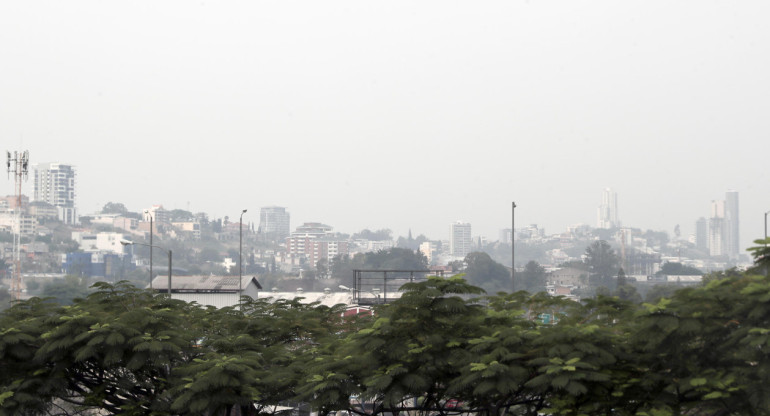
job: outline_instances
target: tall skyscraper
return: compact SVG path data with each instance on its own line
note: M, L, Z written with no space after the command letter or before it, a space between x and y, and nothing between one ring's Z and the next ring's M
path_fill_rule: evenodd
M501 230L500 229L499 238L500 243L510 244L512 239L512 232L510 228L506 228Z
M708 237L708 229L709 227L707 219L701 216L696 222L695 244L698 249L708 253L709 242Z
M76 224L78 221L75 202L75 179L76 175L74 166L60 163L43 163L32 165L34 181L34 193L33 200L46 202L56 207L59 215L59 219L66 224Z
M290 233L290 215L284 207L272 206L267 207L262 207L260 211L260 222L259 226L261 233L268 238L276 241L285 239Z
M725 197L725 205L724 209L725 225L725 239L726 245L725 249L726 253L730 258L737 259L740 254L739 225L739 196L737 191L727 190Z
M739 200L738 191L726 191L725 200L716 200L711 202L711 207L708 225L708 242L709 254L713 256L727 256L732 259L736 259L740 256L739 231Z
M453 257L463 258L472 251L471 223L465 223L461 221L457 221L456 223L451 224L450 231L450 252Z
M708 235L709 247L709 254L712 256L721 256L725 254L726 237L725 228L725 201L719 200L713 200L711 204Z
M610 188L605 188L602 195L602 202L598 209L598 216L597 227L605 229L615 228L620 226L619 216L618 215L617 194Z

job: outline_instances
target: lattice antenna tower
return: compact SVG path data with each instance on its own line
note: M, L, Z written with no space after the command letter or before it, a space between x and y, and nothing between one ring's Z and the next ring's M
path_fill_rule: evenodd
M15 213L14 241L13 250L14 255L12 283L10 292L14 300L20 300L22 291L21 270L21 259L20 250L21 246L22 210L22 183L28 179L29 163L29 152L25 150L22 152L14 151L12 156L11 151L7 151L7 169L9 180L12 173L14 175L15 185L15 196L16 200Z

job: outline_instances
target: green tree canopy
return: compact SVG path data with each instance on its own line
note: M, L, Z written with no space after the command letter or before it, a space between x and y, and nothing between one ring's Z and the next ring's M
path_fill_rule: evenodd
M655 276L668 275L703 275L704 272L696 268L689 266L684 265L680 263L667 261L661 266L661 270L657 271Z
M125 205L121 203L115 202L107 202L103 207L101 211L104 214L125 214L129 212Z
M545 268L535 261L529 261L525 266L524 271L516 273L516 289L525 290L531 293L534 293L546 290L547 276Z
M383 229L372 231L368 229L364 229L359 232L354 234L351 238L352 240L362 239L374 241L385 241L392 240L392 231L389 229Z
M489 293L494 293L500 291L511 291L511 273L506 267L494 261L487 253L481 252L471 252L465 258L466 267L465 275L469 283L480 287Z
M589 267L589 271L593 274L601 278L614 277L618 271L620 260L611 247L605 240L597 240L586 248L586 262Z
M50 281L44 284L41 295L44 297L50 297L60 304L67 305L71 304L77 299L86 297L89 293L88 282L87 278L80 277L71 275L67 275L62 279Z
M215 414L238 406L244 410L257 403L263 406L275 405L296 395L294 386L303 379L303 369L317 345L327 343L344 333L343 306L332 308L292 301L271 302L247 298L240 310L205 308L138 289L124 282L113 285L98 282L93 293L67 307L36 298L18 303L0 315L0 414L24 414L44 411L52 406L54 400L83 409L92 409L113 414Z
M404 248L395 247L385 250L381 250L374 252L358 253L352 257L343 255L334 256L330 265L332 277L336 278L343 284L353 284L353 270L369 269L370 270L425 270L428 266L427 258L420 252Z
M458 276L447 278L433 277L403 286L401 296L389 304L378 305L371 316L347 316L344 306L329 307L292 300L245 299L240 308L206 308L137 289L125 283L95 285L92 293L68 306L33 297L0 312L0 414L44 414L56 403L81 411L136 415L263 414L279 403L307 401L324 416L336 409L370 416L411 413L444 415L472 413L494 416L580 415L715 416L770 415L770 279L764 275L732 271L700 285L684 288L643 306L620 296L599 296L579 302L542 293L531 295L523 291L483 296L483 290ZM766 258L758 255L756 267Z

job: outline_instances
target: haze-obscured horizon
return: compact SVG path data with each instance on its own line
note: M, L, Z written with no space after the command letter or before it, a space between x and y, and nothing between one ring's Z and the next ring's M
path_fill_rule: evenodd
M517 201L516 226L536 223L552 234L578 222L594 226L603 188L612 187L617 193L623 225L671 232L678 223L684 236L693 232L696 219L709 215L709 204L730 189L740 192L741 247L763 236L763 212L770 210L767 167L770 83L770 30L766 23L770 5L765 2L642 1L458 2L159 2L36 1L0 3L0 134L5 150L29 150L32 163L61 162L77 166L77 203L80 214L93 213L112 200L137 211L155 204L234 218L246 207L245 221L258 221L259 206L284 205L292 214L292 228L305 221L320 221L346 232L390 227L395 235L424 234L435 239L447 238L451 221L470 221L474 234L497 239L499 229L510 227L510 204ZM13 194L13 178L0 181L0 194ZM32 195L32 183L26 182L23 194Z

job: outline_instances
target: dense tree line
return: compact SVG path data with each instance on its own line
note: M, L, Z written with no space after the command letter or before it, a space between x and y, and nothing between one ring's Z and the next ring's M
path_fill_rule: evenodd
M291 301L279 302L246 299L241 308L204 308L140 290L126 284L98 284L93 294L66 307L37 298L18 303L0 315L0 414L73 414L79 409L97 409L107 413L137 415L266 414L287 401L305 401L324 415L342 409L359 415L412 412L441 415L477 412L489 415L770 415L770 280L762 273L770 260L768 248L755 249L756 268L746 273L733 273L699 287L681 289L653 304L638 304L613 296L601 296L580 302L524 292L488 295L459 276L446 279L436 277L405 285L400 300L377 308L373 317L343 318L343 306L331 308Z
M67 307L38 298L19 303L0 314L0 414L75 414L82 409L98 409L107 413L136 415L215 414L240 409L241 414L254 414L253 403L272 404L297 396L295 388L305 377L303 370L315 349L346 333L347 321L341 320L342 306L331 308L291 301L269 302L245 298L240 308L204 308L151 293L122 282L117 284L97 283L95 292Z
M364 253L357 253L353 256L343 255L338 255L333 258L329 267L331 276L341 283L352 286L354 285L354 270L360 270L367 269L372 270L376 269L395 270L426 270L428 266L427 258L421 252L403 248L394 247L390 249Z

